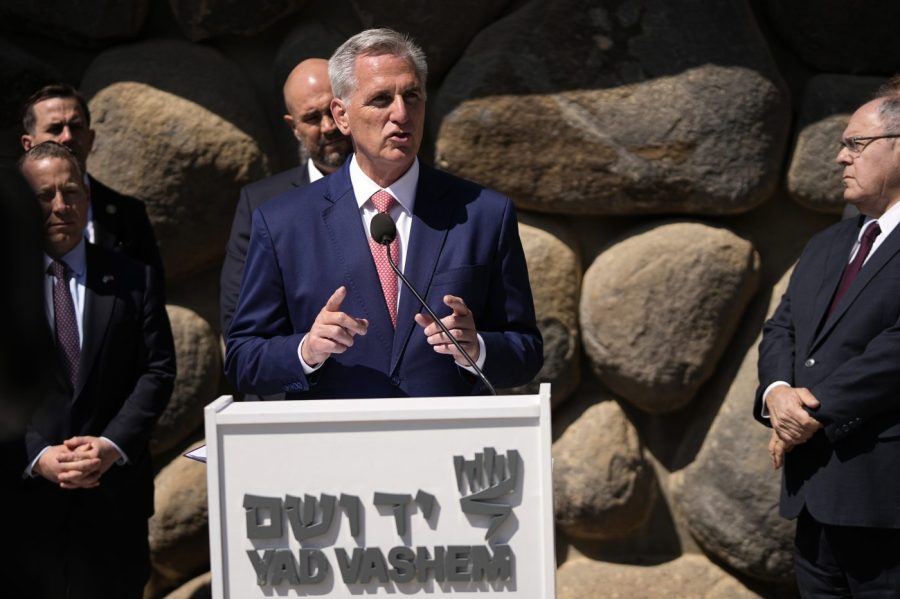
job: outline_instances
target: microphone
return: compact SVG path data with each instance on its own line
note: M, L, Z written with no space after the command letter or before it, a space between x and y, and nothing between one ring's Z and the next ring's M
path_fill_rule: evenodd
M497 394L494 388L468 353L459 343L416 290L399 269L392 259L389 246L394 240L397 234L395 222L388 214L379 212L373 218L370 224L370 235L375 242L385 246L386 255L391 268L404 284L413 294L446 336L455 346L474 370L492 395Z

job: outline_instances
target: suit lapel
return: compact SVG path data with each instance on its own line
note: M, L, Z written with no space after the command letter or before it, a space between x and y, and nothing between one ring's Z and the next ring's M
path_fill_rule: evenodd
M876 251L868 259L851 285L847 290L833 312L824 324L811 349L815 348L827 335L865 288L885 265L893 259L900 249L900 235L895 234L896 228L882 243ZM859 228L852 229L853 236L844 253L844 267L849 257L849 251L858 234ZM829 303L832 296L828 296Z
M369 320L369 335L374 335L383 346L385 353L390 353L394 332L381 290L381 286L368 242L367 233L362 230L360 211L349 179L349 159L343 167L329 178L326 199L329 203L322 212L322 218L331 243L331 251L338 259L345 272L348 290L348 300L357 305Z
M451 200L445 197L448 190L446 181L437 177L434 170L420 162L420 171L408 249L407 247L404 275L421 295L426 299L449 229L449 224L455 205ZM395 332L391 364L391 372L395 370L412 335L419 327L414 320L415 314L424 310L412 292L407 288L401 292L397 320L398 326ZM436 306L429 306L434 310Z
M97 249L87 243L86 249L87 271L82 329L84 336L79 364L79 372L74 397L78 397L83 389L101 347L117 300L114 292L115 280L108 263Z

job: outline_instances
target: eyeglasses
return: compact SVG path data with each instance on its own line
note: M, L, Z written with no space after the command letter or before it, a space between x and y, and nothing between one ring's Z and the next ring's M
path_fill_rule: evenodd
M840 143L841 147L848 150L851 154L858 155L862 153L864 149L874 141L879 139L900 138L900 134L885 134L887 135L871 136L856 136L843 139Z

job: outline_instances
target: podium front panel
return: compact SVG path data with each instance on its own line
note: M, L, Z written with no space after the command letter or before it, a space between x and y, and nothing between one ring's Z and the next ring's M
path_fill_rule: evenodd
M457 596L472 593L480 597L554 597L555 569L550 461L549 385L543 385L539 394L519 396L259 402L232 403L229 396L218 399L206 408L211 557L214 597L237 598L300 596L357 597L361 595Z

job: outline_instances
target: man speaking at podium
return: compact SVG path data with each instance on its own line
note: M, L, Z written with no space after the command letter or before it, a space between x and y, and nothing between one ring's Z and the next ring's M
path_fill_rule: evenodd
M449 340L408 289L401 286L386 257L388 247L400 269L494 386L511 387L530 382L542 365L542 341L536 323L528 276L512 201L496 192L428 167L416 159L424 127L427 68L423 51L407 37L387 28L360 32L342 45L328 62L334 97L330 108L340 131L353 137L354 155L337 173L274 199L254 212L250 244L238 304L226 345L226 375L241 392L264 394L286 392L286 399L466 395L486 392L468 361ZM396 240L386 246L369 239L370 222L380 212L388 214L396 226Z

